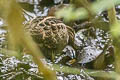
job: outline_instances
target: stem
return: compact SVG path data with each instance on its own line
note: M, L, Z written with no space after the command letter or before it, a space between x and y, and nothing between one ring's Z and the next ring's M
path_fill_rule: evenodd
M120 44L119 46L120 43L118 39L120 38L116 37L112 34L113 38L114 43L113 41L113 43L115 47L115 53L114 54L115 62L114 66L115 64L115 71L119 73L120 75ZM110 24L111 27L112 25L111 30L117 27L119 27L114 25L119 23L117 23L116 12L115 8L114 3L112 8L108 10L108 16ZM114 33L114 32L113 31L113 33Z
M42 60L44 59L43 54L42 56L41 52L37 46L37 44L32 40L31 36L27 34L24 32L23 21L22 11L20 7L16 2L15 0L2 0L0 1L4 4L0 5L1 6L5 6L3 7L5 12L3 13L4 17L3 17L6 21L8 24L9 35L10 33L12 37L12 40L14 40L14 44L16 45L13 45L16 51L17 50L18 50L19 46L24 46L29 50L31 51L30 55L34 56L33 57L34 62L38 65L39 72L42 72L44 77L44 80L56 80L56 73L52 70L49 68L48 67L48 66L44 64ZM17 49L16 48L17 46Z
M115 6L112 7L112 8L108 10L108 16L110 24L111 25L117 23L116 13Z

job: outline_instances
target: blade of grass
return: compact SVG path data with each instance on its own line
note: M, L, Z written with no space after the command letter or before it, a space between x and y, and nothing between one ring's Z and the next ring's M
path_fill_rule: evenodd
M81 69L69 67L67 66L63 66L62 64L62 66L55 64L52 66L56 71L61 72L72 74L79 74L77 75L82 74L84 73L82 72L84 72L91 76L96 77L101 77L106 78L115 79L120 78L119 74L115 73L117 72L112 71L108 71L108 72L100 70L96 70L84 69L81 68ZM82 70L82 71L81 72L81 70Z
M66 21L75 20L79 19L83 19L88 18L89 13L88 12L85 8L81 7L83 8L79 8L75 10L74 9L73 5L71 8L71 6L60 10L57 12L56 11L56 15L59 19L61 17L65 18ZM113 7L112 4L116 4L114 5L120 4L120 0L100 0L90 5L89 9L91 13L92 11L93 15L99 14L100 12L104 11ZM68 15L65 15L66 14Z
M21 9L18 4L17 4L15 0L1 0L0 3L1 4L0 7L2 7L3 9L0 8L0 10L3 10L4 10L2 15L4 19L8 25L8 31L11 37L14 44L13 47L15 50L19 50L17 49L21 47L19 46L25 46L29 51L30 49L31 53L30 55L34 56L33 57L34 62L38 65L39 72L42 72L45 79L46 80L56 80L56 75L54 71L49 68L48 67L48 66L43 63L42 59L44 59L44 58L41 52L35 43L32 39L30 35L29 35L24 32L23 23L22 25L23 21L22 11Z

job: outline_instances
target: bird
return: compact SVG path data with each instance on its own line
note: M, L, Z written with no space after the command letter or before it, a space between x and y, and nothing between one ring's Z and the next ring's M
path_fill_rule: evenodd
M57 19L56 17L52 16L39 16L29 21L25 24L25 30L30 33L30 34L35 42L36 42L40 49L43 53L45 56L45 57L49 58L53 60L56 54L57 54L61 53L65 46L68 44L72 45L74 42L75 33L74 29L73 29L69 26L66 25L66 23L65 25L61 19Z

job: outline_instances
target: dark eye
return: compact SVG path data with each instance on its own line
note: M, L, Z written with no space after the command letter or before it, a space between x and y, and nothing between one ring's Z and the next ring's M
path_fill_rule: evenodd
M46 26L42 23L38 25L42 27L44 26Z

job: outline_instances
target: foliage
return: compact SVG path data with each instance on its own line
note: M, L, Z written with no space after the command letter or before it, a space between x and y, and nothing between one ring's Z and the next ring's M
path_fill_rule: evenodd
M4 52L2 53L7 53L7 55L20 57L21 59L22 53L20 52L21 48L25 47L30 51L33 53L29 54L33 56L33 58L34 62L38 65L39 71L40 72L42 72L46 80L56 80L56 77L55 72L48 68L48 66L42 62L42 59L44 59L44 57L39 49L35 43L32 39L30 35L25 33L24 30L23 26L24 18L22 14L22 10L20 6L17 4L15 0L1 0L0 3L0 17L2 17L4 19L8 26L7 28L9 35L8 39L9 43L9 47L8 52L4 49L3 50ZM120 24L116 17L115 12L116 14L115 8L114 6L120 3L120 1L118 0L97 0L97 1L93 3L89 3L90 5L88 6L83 2L82 1L77 4L79 4L83 5L82 7L80 6L75 7L76 3L72 3L69 7L61 9L60 11L56 12L56 16L59 18L64 18L66 22L77 20L87 19L92 22L93 18L94 17L98 15L102 12L106 10L107 10L108 14L109 21L110 31L108 28L107 32L108 31L111 33L115 48L115 55L114 53L115 61L115 72L113 71L109 73L107 72L101 71L97 71L85 69L84 71L88 73L90 75L96 77L96 76L103 77L112 78L118 80L119 80L120 66L120 53L119 48L120 48L119 44L120 44L119 38L120 34L119 32L120 28ZM81 73L79 69L63 66L61 69L59 65L53 65L52 68L57 71L60 72L76 74L80 74ZM96 23L98 22L95 19ZM105 27L103 24L102 27ZM9 54L9 53L13 53L14 54ZM95 21L94 24L95 26ZM92 15L92 19L91 17ZM5 4L7 5L4 5ZM68 15L65 15L66 14Z

